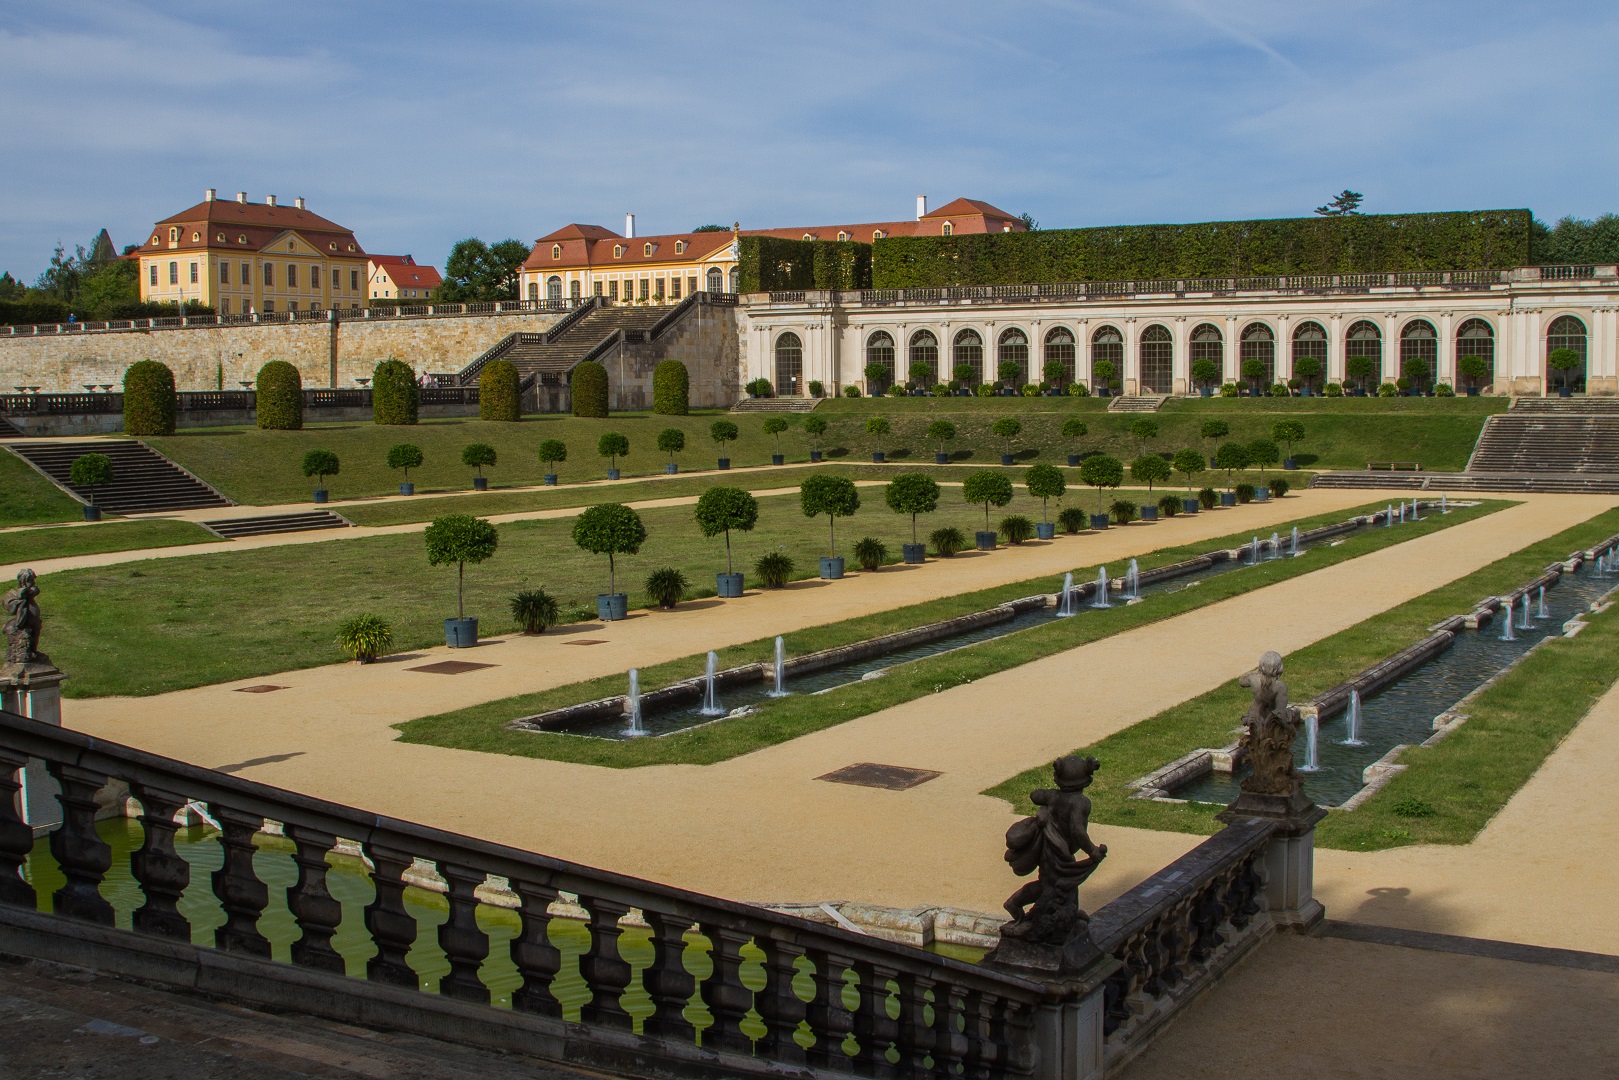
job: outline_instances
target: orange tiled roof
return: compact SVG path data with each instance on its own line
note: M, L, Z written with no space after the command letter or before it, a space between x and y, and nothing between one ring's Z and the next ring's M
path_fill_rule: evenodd
M294 231L327 256L364 259L367 255L350 230L305 209L289 206L216 199L207 200L156 223L147 241L140 246L139 254L160 254L166 251L226 250L239 252L258 251L287 231ZM180 226L179 247L169 249L167 233L169 226Z

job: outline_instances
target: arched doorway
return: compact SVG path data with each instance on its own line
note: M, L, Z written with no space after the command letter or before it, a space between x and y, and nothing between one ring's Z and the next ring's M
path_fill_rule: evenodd
M922 389L926 390L939 383L938 364L939 352L938 339L930 330L919 330L910 338L908 371L910 378Z
M997 377L1010 388L1016 389L1022 384L1032 381L1028 370L1029 352L1028 336L1021 329L1009 328L1000 335L997 348ZM1013 374L1007 374L1013 371L1013 364L1017 368Z
M883 394L895 381L894 369L896 352L893 336L883 331L877 331L867 339L864 375L867 382L867 392L874 396Z
M1307 389L1313 387L1315 378L1327 375L1329 350L1326 332L1320 324L1313 321L1304 321L1295 328L1292 339L1291 366L1293 374L1301 380Z
M1093 333L1091 345L1091 372L1093 389L1100 393L1109 388L1121 386L1124 357L1123 336L1116 327L1104 325Z
M801 396L803 392L802 382L803 352L801 339L794 332L782 333L775 343L775 391L778 395Z
M527 297L529 301L537 302L539 298L539 283L531 280L527 285Z
M1263 323L1255 322L1245 327L1240 333L1239 356L1240 372L1255 388L1258 393L1264 393L1266 389L1275 385L1276 381L1274 336L1269 326ZM1255 371L1259 372L1256 379L1249 374Z
M1173 392L1173 338L1171 332L1163 325L1153 324L1143 331L1138 348L1140 367L1140 392L1165 394Z
M1350 326L1345 343L1345 365L1346 377L1358 387L1364 389L1375 389L1376 383L1382 376L1381 335L1376 325L1368 321L1359 321Z
M1554 320L1547 329L1545 355L1548 392L1565 388L1574 393L1584 393L1586 388L1586 368L1588 344L1586 326L1575 316L1563 315ZM1551 366L1551 358L1560 350L1569 350L1578 355L1575 367L1560 370Z
M972 389L983 382L983 339L976 331L968 329L960 331L954 338L952 354L952 375L963 389Z
M1455 344L1455 367L1457 380L1469 395L1474 395L1491 387L1494 381L1494 340L1493 329L1487 321L1475 318L1465 321L1459 329Z
M1401 376L1410 381L1410 390L1420 395L1430 386L1437 372L1437 335L1433 325L1425 320L1418 319L1407 322L1401 330L1400 359Z
M739 292L740 274L739 267L731 266L728 276L729 280L729 292L735 294Z
M724 289L724 273L719 267L710 267L706 274L706 290L711 293L722 293Z
M1076 379L1076 344L1073 332L1065 327L1057 327L1047 332L1044 341L1043 373L1046 381L1052 384L1059 390ZM1052 365L1061 365L1059 374Z

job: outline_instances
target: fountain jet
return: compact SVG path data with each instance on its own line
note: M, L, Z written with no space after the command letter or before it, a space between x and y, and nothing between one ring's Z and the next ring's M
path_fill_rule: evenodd
M1546 602L1546 587L1544 584L1539 587L1538 594L1538 601L1537 618L1545 619L1550 617Z
M1533 625L1530 613L1530 597L1526 591L1522 596L1521 612L1517 629L1531 629Z
M1309 773L1320 772L1319 757L1319 722L1315 713L1311 712L1307 718L1305 757L1305 763L1299 771Z
M1300 535L1300 531L1298 527L1294 525L1291 535L1291 543L1290 554L1296 557L1299 553Z
M709 717L716 717L725 715L725 711L717 700L716 685L717 653L710 650L707 654L704 700L699 714Z
M1104 566L1099 568L1098 576L1095 588L1096 590L1090 607L1099 609L1111 608L1109 596L1109 586L1106 568Z
M1502 617L1502 632L1500 640L1505 641L1516 641L1513 624L1514 618L1513 605L1509 602L1502 605L1501 613Z
M1351 746L1365 746L1365 741L1359 737L1362 714L1362 705L1358 690L1352 689L1348 706L1345 713L1346 721L1346 738L1342 741L1342 745Z
M774 688L768 696L775 697L782 697L788 694L785 688L785 650L783 637L777 636L775 640L774 673Z
M629 682L629 689L627 699L627 714L629 722L626 735L630 737L642 736L646 734L644 726L641 705L638 673L638 669L630 669L628 674Z
M1075 614L1072 601L1073 577L1071 572L1065 573L1056 616L1061 617L1070 617Z
M1137 560L1133 558L1129 562L1125 578L1124 593L1126 599L1139 599L1139 573Z

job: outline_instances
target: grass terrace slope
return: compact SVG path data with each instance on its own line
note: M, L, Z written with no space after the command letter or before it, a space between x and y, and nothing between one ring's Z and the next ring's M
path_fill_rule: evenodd
M0 448L0 527L73 521L82 519L82 505L68 496L26 462L8 451Z
M152 521L110 521L99 524L74 527L46 527L0 532L0 564L59 558L79 555L126 551L213 542L220 539L197 524L181 521L156 520Z

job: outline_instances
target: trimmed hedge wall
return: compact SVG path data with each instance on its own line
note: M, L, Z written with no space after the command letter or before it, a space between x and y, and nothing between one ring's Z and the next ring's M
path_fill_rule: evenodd
M377 425L414 425L418 422L419 390L413 370L406 363L390 357L378 364L374 370L372 382L373 396L373 419Z
M689 373L684 363L673 358L658 363L653 374L653 411L656 415L689 415Z
M585 361L574 367L571 376L571 397L573 416L603 418L609 416L609 391L607 370L596 361Z
M872 287L872 244L853 241L794 240L761 236L745 236L739 242L740 291L744 292L817 290L852 290Z
M1532 217L1527 209L1395 215L1361 215L960 235L949 237L890 237L873 244L873 288L896 288L1208 277L1492 269L1529 264Z
M520 379L518 371L510 361L498 359L486 364L480 375L479 417L484 420L515 422L521 420Z
M126 371L123 382L123 413L124 433L134 436L172 435L176 428L176 387L172 371L161 362L148 359L136 362Z
M303 423L303 400L300 374L295 366L285 361L269 361L260 368L256 380L257 425L260 429L279 430L301 430Z
M69 312L68 305L57 301L42 299L24 299L22 300L0 300L0 325L23 325L67 322Z

